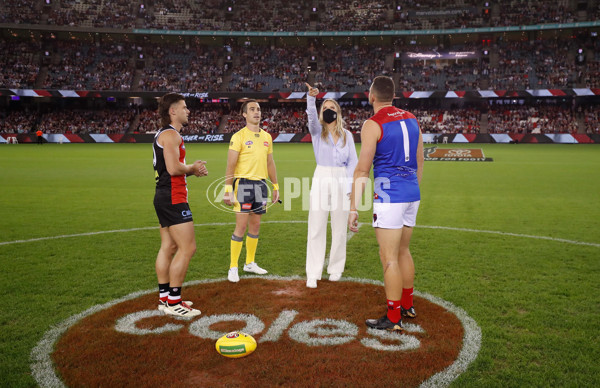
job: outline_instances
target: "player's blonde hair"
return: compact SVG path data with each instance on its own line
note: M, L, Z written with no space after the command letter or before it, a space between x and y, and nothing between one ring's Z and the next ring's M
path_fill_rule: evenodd
M346 141L345 122L342 117L341 107L338 102L332 99L326 99L321 105L319 116L319 120L322 126L323 130L321 131L321 135L322 139L326 142L328 141L329 131L325 129L327 129L327 123L323 120L323 116L324 106L326 102L331 102L334 104L336 113L337 113L337 118L335 122L335 133L343 140L343 144L345 147Z

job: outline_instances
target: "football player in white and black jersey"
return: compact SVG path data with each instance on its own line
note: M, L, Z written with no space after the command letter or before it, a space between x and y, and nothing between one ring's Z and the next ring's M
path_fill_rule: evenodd
M188 202L186 176L194 175L200 177L208 174L204 161L198 160L191 164L186 164L185 160L186 150L180 131L188 121L189 112L183 95L175 93L169 93L160 98L158 111L161 121L161 128L155 136L153 144L154 157L153 162L155 173L156 186L154 205L160 225L161 246L157 255L155 267L159 285L159 300L158 309L168 314L183 317L192 317L200 315L200 310L191 307L192 303L181 299L181 289L191 258L196 250L195 235L192 214Z

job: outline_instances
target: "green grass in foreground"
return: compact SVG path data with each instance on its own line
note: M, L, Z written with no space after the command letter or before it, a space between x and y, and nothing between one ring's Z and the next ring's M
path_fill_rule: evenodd
M493 163L426 162L418 225L504 232L591 243L595 245L459 230L415 228L412 250L417 269L416 289L441 297L464 309L482 327L483 339L479 357L453 386L599 386L600 280L600 212L597 196L600 191L600 147L592 145L489 145L468 145L482 149ZM0 242L93 232L158 226L152 205L154 187L150 144L101 144L59 145L0 145ZM0 308L0 374L3 386L24 387L35 385L30 373L30 351L50 327L92 306L138 291L155 287L154 260L159 244L158 229L151 229L0 245L0 282L8 290L7 301ZM261 264L278 276L304 275L306 224L263 224L258 254ZM234 217L207 204L206 187L224 174L227 145L187 144L188 160L207 159L210 177L189 179L190 203L196 224L232 222ZM232 225L197 226L198 252L192 261L187 280L224 277L228 266L228 248ZM361 212L361 221L367 223L349 242L346 276L381 280L381 272L373 230L369 225L370 213ZM315 165L310 144L275 144L275 158L281 183L285 177L311 177ZM280 204L271 208L263 220L307 220L299 197L288 212Z

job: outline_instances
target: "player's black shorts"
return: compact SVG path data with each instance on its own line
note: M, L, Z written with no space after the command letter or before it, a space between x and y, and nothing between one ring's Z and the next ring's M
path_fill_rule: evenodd
M193 221L192 214L188 203L171 204L167 204L160 202L154 201L155 210L159 220L161 227L168 227L173 225L180 224L188 222Z
M263 180L251 180L243 178L239 178L234 180L234 190L236 201L234 204L234 211L239 212L247 213L251 212L257 214L262 214L266 213L268 198L268 188L266 182Z

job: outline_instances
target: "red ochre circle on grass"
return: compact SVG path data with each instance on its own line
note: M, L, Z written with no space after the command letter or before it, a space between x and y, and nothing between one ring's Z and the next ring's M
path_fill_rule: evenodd
M353 280L336 282L320 281L317 289L306 288L304 280L272 277L252 277L233 284L223 280L194 282L183 287L183 298L194 302L194 307L202 309L202 316L189 320L177 319L158 312L156 292L151 292L97 309L66 325L50 355L56 376L66 387L85 386L156 386L199 387L222 386L241 387L251 384L257 386L418 386L425 382L446 385L459 375L476 356L481 338L479 328L467 337L465 320L456 315L456 308L473 322L461 309L434 297L427 298L415 296L416 319L404 319L406 329L403 335L369 329L364 324L365 318L378 318L385 313L385 294L380 282ZM256 351L247 357L236 359L225 358L215 351L214 345L218 337L234 330L250 332L259 344ZM32 369L39 384L53 379L46 379L34 359L43 361L34 348ZM472 348L465 357L465 342L471 342Z

